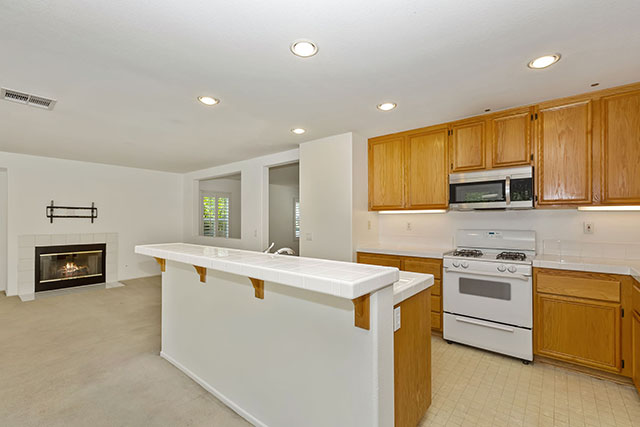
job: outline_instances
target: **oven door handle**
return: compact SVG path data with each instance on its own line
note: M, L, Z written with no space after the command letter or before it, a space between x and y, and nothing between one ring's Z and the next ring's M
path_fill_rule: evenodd
M508 278L513 278L522 280L527 281L531 278L531 275L519 274L508 274L494 273L478 271L473 271L465 270L467 271L454 270L450 270L449 267L444 267L445 272L456 273L469 274L487 276L491 277Z
M515 330L506 326L486 323L485 322L475 321L476 320L455 316L455 320L459 322L471 324L490 328L508 332L514 332Z

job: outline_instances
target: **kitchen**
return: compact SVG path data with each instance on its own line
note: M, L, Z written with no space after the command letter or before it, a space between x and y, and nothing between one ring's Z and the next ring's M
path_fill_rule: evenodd
M640 418L640 92L638 51L637 2L454 3L450 2L312 2L304 6L289 0L267 4L206 4L193 0L148 4L139 1L98 4L72 0L65 5L37 1L0 6L0 46L11 61L0 68L0 112L5 130L0 141L0 324L0 419L9 426L38 425L413 426L636 426Z

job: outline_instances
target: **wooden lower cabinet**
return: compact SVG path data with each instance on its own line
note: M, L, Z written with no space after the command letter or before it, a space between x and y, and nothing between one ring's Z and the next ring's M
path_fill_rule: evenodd
M442 259L411 257L392 255L357 252L357 263L395 267L403 271L427 274L432 274L434 277L434 285L430 288L431 294L431 326L434 331L442 332Z
M401 326L394 334L394 385L395 427L416 427L425 414L431 403L431 319L429 315L431 298L430 289L427 289L399 303L394 308L400 307L401 313Z
M633 333L632 342L632 361L633 365L632 372L632 378L638 392L640 392L640 313L636 311L633 312L632 335Z
M617 374L631 376L630 362L632 349L631 340L631 319L629 315L623 318L625 311L630 314L631 298L631 278L627 276L536 268L534 272L534 354Z
M632 323L632 379L639 393L640 391L640 283L634 280L633 284L632 295L633 293L632 300L633 316Z

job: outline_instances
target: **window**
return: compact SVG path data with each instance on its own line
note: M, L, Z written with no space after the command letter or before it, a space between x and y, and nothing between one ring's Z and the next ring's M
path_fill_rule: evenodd
M300 203L299 198L294 198L294 238L299 241L300 235Z
M202 215L202 236L219 237L229 238L230 230L230 194L226 193L202 193L201 199Z

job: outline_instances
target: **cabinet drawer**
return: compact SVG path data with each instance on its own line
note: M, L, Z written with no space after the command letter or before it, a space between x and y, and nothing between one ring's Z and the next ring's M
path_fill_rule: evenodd
M640 283L634 280L633 282L632 291L633 295L632 298L633 303L633 308L640 316Z
M536 274L536 288L537 292L564 296L584 298L612 302L620 302L620 281L602 275L585 273L553 272L543 271Z
M404 258L404 265L403 269L406 271L427 274L432 274L435 279L441 279L442 275L442 260L437 259L419 258Z
M441 312L441 296L433 295L431 297L431 311L434 312Z
M432 295L442 295L442 289L441 280L437 279L434 280L434 285L430 288L431 290Z
M382 255L363 253L357 253L357 261L358 263L374 265L392 267L401 268L402 260L398 257L386 255Z
M431 328L434 329L439 330L441 329L442 321L442 314L440 313L436 313L432 312L431 315Z

